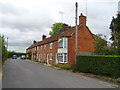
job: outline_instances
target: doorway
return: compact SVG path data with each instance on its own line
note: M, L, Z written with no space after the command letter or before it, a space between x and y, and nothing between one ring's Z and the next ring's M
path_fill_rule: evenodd
M47 54L47 65L49 65L49 54Z

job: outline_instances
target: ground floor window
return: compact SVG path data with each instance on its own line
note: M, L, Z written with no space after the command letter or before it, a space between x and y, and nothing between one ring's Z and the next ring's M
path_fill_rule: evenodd
M58 58L57 58L59 63L67 63L68 60L66 59L68 59L67 54L68 53L58 53Z
M51 54L50 52L50 60L52 60L53 56L52 52Z
M46 59L46 54L44 54L44 59Z

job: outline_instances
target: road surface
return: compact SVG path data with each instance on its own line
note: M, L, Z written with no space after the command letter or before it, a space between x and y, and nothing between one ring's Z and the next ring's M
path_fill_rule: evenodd
M3 78L3 88L112 88L117 87L113 84L112 84L95 79L79 75L75 73L70 72L72 71L59 70L36 63L35 63L31 61L26 60L22 60L18 59L19 60L9 60L6 65L4 69Z

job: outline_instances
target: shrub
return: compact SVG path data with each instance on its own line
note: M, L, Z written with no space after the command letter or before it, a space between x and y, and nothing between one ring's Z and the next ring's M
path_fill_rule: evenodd
M70 65L63 65L58 67L62 68L60 69L70 70L71 66L70 68Z
M63 65L55 64L54 66L61 69L70 70L71 68L71 66L69 65Z
M105 55L80 55L78 56L77 57L77 64L75 66L74 71L77 71L87 73L91 73L100 75L109 76L115 78L116 78L120 77L120 56Z
M53 65L58 68L59 68L59 65L57 64Z
M40 62L37 60L32 60L35 62Z

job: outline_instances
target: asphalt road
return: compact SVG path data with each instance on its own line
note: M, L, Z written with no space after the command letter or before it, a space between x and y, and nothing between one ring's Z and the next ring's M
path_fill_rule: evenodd
M79 75L75 73L70 72L72 71L59 70L36 63L35 63L31 61L26 60L22 60L18 59L20 60L9 60L6 65L4 69L3 76L3 80L2 84L3 88L114 88L115 86L116 85L112 84L95 79Z

